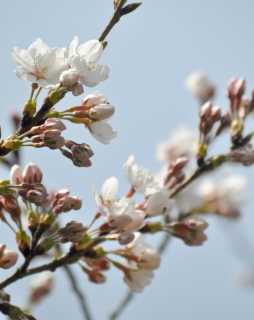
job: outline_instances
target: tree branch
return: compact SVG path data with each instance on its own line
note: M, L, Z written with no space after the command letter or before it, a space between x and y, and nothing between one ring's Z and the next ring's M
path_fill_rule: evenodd
M99 36L98 40L99 42L103 41L117 22L119 22L119 21L121 17L121 12L123 5L124 7L125 0L120 0L120 1L116 9L110 19L107 25L100 36Z
M73 273L71 269L68 265L64 265L63 267L67 274L69 278L74 292L77 296L80 302L81 307L85 316L85 318L86 320L90 320L92 319L90 313L90 312L86 303L86 299L84 295L80 290L78 287L77 282Z

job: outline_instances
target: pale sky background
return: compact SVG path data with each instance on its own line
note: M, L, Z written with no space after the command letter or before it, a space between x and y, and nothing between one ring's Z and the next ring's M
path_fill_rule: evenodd
M91 137L82 125L66 124L68 129L63 135L66 139L89 143L95 154L91 168L77 168L59 152L45 149L22 148L22 167L30 161L35 163L43 170L43 184L54 189L67 188L71 190L71 195L76 195L84 199L82 211L66 213L62 221L76 220L88 225L96 211L92 195L91 182L95 182L98 190L107 178L115 175L120 181L119 195L124 195L129 187L123 176L122 168L129 155L134 154L138 164L155 172L161 168L155 157L156 145L167 138L180 124L185 124L194 129L198 127L197 103L184 88L185 78L193 71L202 70L208 74L219 90L214 103L225 109L229 106L224 94L227 83L232 76L246 78L248 97L254 84L254 47L253 43L254 25L254 0L204 0L152 1L144 0L142 6L135 12L122 18L106 39L109 43L100 61L110 67L110 78L95 88L84 88L87 94L99 89L117 110L115 116L110 122L114 130L118 131L118 137L106 146L101 144ZM162 258L161 268L156 271L152 285L142 294L137 294L134 300L120 316L119 320L135 319L214 320L252 320L254 312L254 287L244 287L237 285L236 278L247 264L254 265L253 253L254 241L253 229L254 219L253 179L254 167L244 168L237 165L234 171L248 176L249 182L245 197L251 199L245 208L241 220L231 222L217 217L208 218L210 225L206 233L210 239L201 247L187 247L181 240L173 239ZM10 49L15 46L25 49L38 37L51 47L64 47L69 45L75 35L79 37L79 44L99 37L114 9L111 0L76 0L72 2L65 0L24 1L10 0L1 2L0 23L1 59L1 123L3 139L12 133L8 120L8 110L14 108L21 113L24 105L30 94L30 84L21 81L11 72L15 67L10 54ZM72 267L86 296L94 319L106 319L128 289L122 280L122 272L115 270L109 271L106 285L91 284L77 266ZM54 291L34 310L33 315L39 320L71 319L83 320L80 307L70 288L70 284L63 271L57 270ZM28 278L6 288L11 295L13 304L24 307L28 293L27 285L32 278ZM0 243L7 243L8 249L17 250L12 234L1 223L0 230ZM80 103L82 98L69 95L57 106L58 111ZM229 140L226 136L222 143L216 144L221 149L228 150ZM160 237L149 236L149 243L156 247ZM0 168L1 180L9 177L8 169ZM1 280L12 273L14 269L0 271ZM41 103L45 94L45 89L37 102ZM249 123L249 129L253 128L253 118Z

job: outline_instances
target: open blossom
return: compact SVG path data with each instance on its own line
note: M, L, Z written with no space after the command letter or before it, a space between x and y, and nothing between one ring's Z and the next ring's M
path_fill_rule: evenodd
M146 188L153 180L153 179L152 175L148 169L145 169L139 168L135 162L134 156L130 156L127 161L124 165L124 173L125 177L133 188L134 188L138 193L145 194Z
M245 146L235 150L231 151L229 155L229 160L235 162L239 162L243 164L245 166L249 166L253 164L254 162L254 148L252 144L249 144Z
M131 290L137 293L142 293L145 289L145 287L151 284L151 283L152 278L153 280L154 274L152 271L148 270L142 270L134 269L128 273L128 278L125 274L124 278L124 282L128 285Z
M80 81L85 85L89 87L93 87L99 84L99 83L108 79L109 69L107 66L97 64L103 52L103 47L101 43L97 40L91 40L77 47L78 43L78 38L74 36L74 40L71 42L69 52L69 58L68 63L70 68L78 70Z
M168 163L177 158L182 157L187 157L196 155L197 151L198 141L198 133L191 131L188 127L182 126L176 129L174 133L170 135L169 140L166 142L159 144L156 151L156 156L159 161Z
M117 193L119 184L117 179L114 177L110 177L112 178L107 179L102 186L101 191L101 195L99 196L95 188L94 184L92 185L93 189L94 200L99 212L104 216L111 217L115 217L123 214L127 214L135 210L135 202L133 199L125 198L116 198Z
M59 55L60 51L55 49L51 49L50 47L43 43L41 39L38 38L33 44L31 44L27 51L19 48L15 47L11 50L11 54L16 66L22 71L14 70L14 74L19 78L24 81L36 83L41 87L46 88L55 88L59 81L59 77L60 73L69 68L65 61L64 57Z

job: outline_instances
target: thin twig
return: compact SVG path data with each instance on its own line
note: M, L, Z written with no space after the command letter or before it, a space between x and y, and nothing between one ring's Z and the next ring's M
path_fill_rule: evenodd
M110 19L107 25L100 36L99 35L98 41L103 41L117 22L119 22L119 21L121 17L121 12L123 5L124 7L125 0L120 0L120 1L116 9Z
M71 283L73 290L79 299L81 307L85 316L85 318L83 319L90 320L92 319L90 313L90 312L86 303L86 299L84 295L80 290L78 287L77 282L73 273L71 269L68 265L64 265L63 267L67 274L71 282Z
M124 298L122 300L119 305L111 314L109 318L109 320L115 320L119 315L132 299L134 296L134 295L133 291L129 290L128 290L127 294L125 294Z

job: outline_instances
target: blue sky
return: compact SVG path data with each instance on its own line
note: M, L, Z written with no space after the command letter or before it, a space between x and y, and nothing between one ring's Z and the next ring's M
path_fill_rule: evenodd
M91 191L91 181L95 182L98 189L107 178L115 175L120 181L119 194L125 194L129 185L124 179L122 168L129 155L134 154L138 164L155 172L161 168L155 157L156 145L167 138L180 124L185 124L194 129L198 127L197 103L184 88L184 81L191 72L201 70L207 73L218 88L215 103L225 109L229 106L225 95L226 85L231 77L245 77L247 81L246 95L250 96L254 81L254 50L253 41L254 21L253 17L254 3L250 0L241 1L235 0L208 0L150 1L144 0L143 5L135 12L122 18L106 39L109 43L100 61L110 67L110 78L93 89L85 88L87 94L97 90L102 92L116 109L115 117L110 122L114 130L118 131L118 137L107 146L102 145L91 137L82 125L67 124L66 139L88 143L94 151L92 168L76 168L56 150L22 148L22 167L30 161L36 163L43 171L43 181L46 186L56 189L67 188L71 190L71 195L76 195L84 199L83 210L65 215L63 221L76 220L88 224L96 210ZM250 199L239 221L225 221L215 217L209 217L208 241L201 248L189 248L177 239L172 241L163 257L161 267L157 272L152 284L143 294L139 294L118 320L133 318L151 320L156 318L182 320L189 318L198 320L253 319L254 288L242 288L237 285L235 279L246 263L252 263L254 238L252 229L253 221L253 168L242 168L238 165L234 171L248 175L249 183L245 196ZM2 45L1 56L1 123L3 139L12 133L8 120L8 111L12 108L22 112L23 105L30 95L30 85L19 80L12 72L15 67L9 50L14 46L26 49L38 36L51 47L68 47L74 36L78 36L80 44L99 37L113 11L112 2L103 0L50 1L46 0L42 2L9 0L1 3L0 40ZM127 289L118 270L110 271L106 285L99 286L88 282L86 276L75 266L75 272L90 304L94 319L105 319ZM55 290L35 310L34 315L40 319L84 319L64 273L60 270L56 275ZM25 288L30 278L12 285L7 292L12 293L12 303L22 306L28 294ZM58 111L81 103L81 98L68 95L59 105ZM0 242L10 243L9 248L15 249L15 244L9 232L1 225ZM215 146L227 151L229 143L228 136ZM8 171L0 167L1 180L8 178ZM160 237L149 237L150 243L155 247ZM0 278L10 273L0 270ZM247 125L253 129L253 119ZM44 99L41 93L39 104Z

